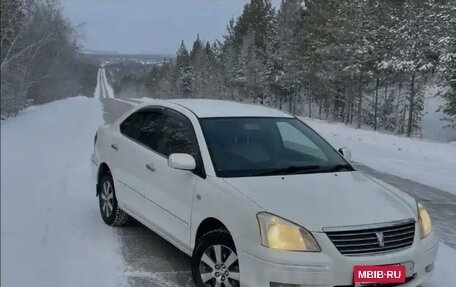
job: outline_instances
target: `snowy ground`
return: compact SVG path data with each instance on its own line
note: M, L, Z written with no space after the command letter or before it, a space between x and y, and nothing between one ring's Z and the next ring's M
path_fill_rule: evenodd
M456 145L448 143L439 143L417 139L413 139L366 130L358 129L353 128L340 123L332 123L309 118L303 118L303 120L322 135L335 147L349 147L352 151L354 161L370 167L379 171L395 175L437 188L452 193L456 195Z
M36 286L40 287L49 286L121 286L124 280L122 271L124 267L120 241L114 229L107 227L100 218L96 198L90 185L89 157L93 146L93 136L98 126L103 124L101 103L96 99L78 97L58 101L44 105L31 107L22 112L18 117L9 119L1 123L1 286L9 287Z
M435 266L435 270L429 282L421 287L452 287L456 286L456 250L451 248L444 244L440 244L439 251L437 256L437 260Z

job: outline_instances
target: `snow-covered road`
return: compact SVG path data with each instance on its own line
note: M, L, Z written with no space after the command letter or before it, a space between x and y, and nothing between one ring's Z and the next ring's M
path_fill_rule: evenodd
M104 67L100 67L98 71L97 78L97 85L95 89L94 97L102 99L107 98L114 98L114 93L112 88L108 83L108 81L106 75L106 71Z

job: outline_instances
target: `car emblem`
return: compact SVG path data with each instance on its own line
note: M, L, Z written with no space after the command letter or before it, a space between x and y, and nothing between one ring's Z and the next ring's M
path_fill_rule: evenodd
M376 236L380 247L384 247L385 243L384 245L384 236L383 232L376 232Z

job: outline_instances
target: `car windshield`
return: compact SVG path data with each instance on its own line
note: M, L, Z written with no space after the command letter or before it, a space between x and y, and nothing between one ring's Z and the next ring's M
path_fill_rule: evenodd
M203 131L217 176L222 177L237 177L315 173L338 171L349 171L353 170L346 160L315 132L297 118L255 117L241 118L212 118L200 119Z

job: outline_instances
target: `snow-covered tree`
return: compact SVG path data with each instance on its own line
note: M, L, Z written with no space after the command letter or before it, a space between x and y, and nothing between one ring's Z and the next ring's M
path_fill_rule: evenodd
M278 44L277 53L277 78L275 82L275 88L278 99L278 105L280 109L284 103L288 102L288 111L293 112L296 108L296 100L302 84L302 71L307 68L304 64L300 53L303 47L299 34L302 22L303 11L302 8L302 1L298 0L283 1L277 15L277 27L276 40Z
M437 15L435 3L432 1L419 1L407 0L403 5L402 13L396 27L394 42L395 50L392 57L382 62L381 66L390 68L396 72L408 75L407 119L406 132L408 137L419 130L423 107L423 92L425 76L430 74L435 68L437 64L435 50L436 46L433 31L436 24Z
M81 94L92 95L96 84L97 65L88 62L80 57L77 39L77 33L74 28L64 16L61 8L57 1L19 0L1 1L1 95L1 104L2 116L14 115L31 102L42 103L65 97Z
M423 90L430 77L438 78L447 91L443 95L447 103L443 110L448 120L456 120L455 47L455 0L284 0L276 12L270 0L251 0L245 6L240 17L229 21L224 37L212 45L206 44L197 36L191 51L187 51L182 42L177 54L176 63L170 66L167 73L157 73L161 75L170 74L179 97L207 97L256 102L288 110L293 113L304 113L360 126L368 125L375 129L385 129L410 136L419 134L423 105Z
M193 91L194 78L193 74L193 70L190 64L190 56L184 42L183 40L177 52L176 59L176 84L178 96L179 95L183 97L186 98L192 97Z
M440 82L444 88L443 98L445 99L446 103L442 110L444 112L445 116L444 120L446 120L451 128L456 128L456 0L452 0L441 5L437 17L440 29L437 32L437 41L440 53L439 58L438 74Z

